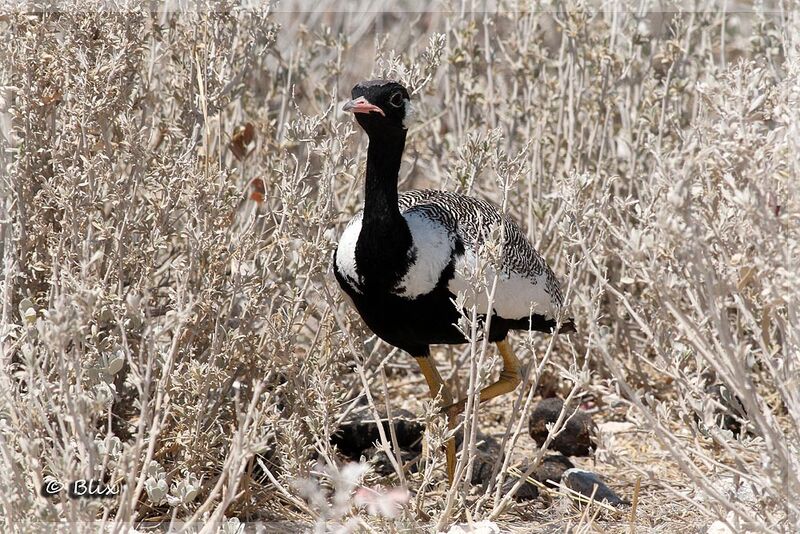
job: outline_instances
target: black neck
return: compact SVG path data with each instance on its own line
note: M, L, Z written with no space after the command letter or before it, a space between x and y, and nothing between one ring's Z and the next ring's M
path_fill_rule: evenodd
M392 288L407 270L408 251L412 244L409 229L399 210L397 188L400 164L405 142L405 131L374 134L370 135L366 171L365 196L362 226L356 248L356 260L365 283L376 288Z
M395 222L401 217L398 206L398 193L397 189L400 165L405 142L405 131L401 133L386 136L373 134L370 138L368 149L366 172L364 216L364 223L384 223Z

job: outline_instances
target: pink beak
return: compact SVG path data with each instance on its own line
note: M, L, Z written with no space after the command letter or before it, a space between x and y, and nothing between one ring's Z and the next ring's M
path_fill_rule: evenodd
M385 114L381 108L371 103L363 96L358 98L350 101L345 104L342 109L344 111L350 111L354 113L367 113L376 112L385 117Z

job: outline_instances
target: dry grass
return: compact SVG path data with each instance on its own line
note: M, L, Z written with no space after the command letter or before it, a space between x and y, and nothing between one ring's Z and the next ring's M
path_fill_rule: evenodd
M796 6L732 3L653 13L650 3L607 5L599 11L571 1L540 12L483 12L461 3L436 12L344 13L325 0L309 13L287 2L279 13L215 3L215 10L149 12L133 4L112 13L65 1L60 12L25 12L7 4L0 20L0 220L0 428L0 529L96 529L98 520L114 530L179 527L237 532L239 520L290 532L300 524L323 531L339 524L361 531L411 532L490 518L507 531L698 532L722 517L737 531L790 532L800 529L800 338L798 253L800 150L800 17ZM360 205L366 138L337 110L353 84L374 74L398 78L414 89L420 120L410 132L400 186L446 188L492 199L514 215L565 282L579 334L513 338L527 366L524 387L467 418L468 441L460 472L468 479L477 427L504 440L509 460L496 466L501 482L516 463L543 454L524 432L532 402L545 390L584 398L596 405L598 421L629 421L625 431L605 431L592 467L629 499L640 479L637 514L576 506L558 492L534 504L516 505L496 486L475 489L462 482L447 492L440 446L446 431L410 358L373 338L343 301L330 271L330 257L342 226ZM342 462L328 439L365 395L371 410L406 408L432 424L420 469L383 479ZM496 367L495 354L476 337L473 344L439 349L436 358L462 396L482 384ZM40 497L43 482L102 477L120 485L120 496L107 500ZM748 415L748 433L736 436L714 424L715 399L705 389L716 382L737 393ZM408 487L411 500L398 512L353 504L352 491L380 485ZM380 441L391 449L391 432Z

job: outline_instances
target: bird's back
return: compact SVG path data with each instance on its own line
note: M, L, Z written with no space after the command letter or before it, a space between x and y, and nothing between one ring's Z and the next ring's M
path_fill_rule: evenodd
M563 299L558 279L512 218L504 214L493 204L484 200L448 191L430 190L411 190L399 194L399 206L402 213L419 213L437 220L457 235L464 245L464 258L468 261L475 261L475 255L502 223L503 252L502 256L501 285L505 283L509 292L521 288L512 286L522 284L542 285L541 290L545 293L535 300L548 300L536 303L549 309L540 310L549 316L554 309L562 306ZM521 296L533 294L529 291L523 291ZM508 295L511 300L515 295Z

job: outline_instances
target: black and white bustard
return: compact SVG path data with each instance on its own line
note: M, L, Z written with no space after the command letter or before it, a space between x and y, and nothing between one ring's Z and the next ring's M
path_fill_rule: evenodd
M369 328L383 340L406 351L416 358L434 397L440 393L452 428L466 401L454 403L430 357L429 346L433 344L460 344L468 341L457 325L464 312L454 303L459 292L466 296L486 293L471 291L481 245L488 240L492 230L502 226L502 255L499 272L487 267L482 273L489 287L497 280L488 335L490 341L497 343L504 367L499 380L480 391L480 402L514 390L520 381L519 362L506 339L509 330L535 330L549 332L555 328L563 304L559 281L514 221L487 201L446 191L420 190L397 193L398 175L407 132L406 122L412 111L409 94L401 84L385 80L360 82L352 91L352 99L342 109L353 112L369 138L366 171L364 208L351 221L343 232L334 257L334 270L337 280ZM488 296L467 299L463 306L469 311L474 304L479 312L488 309ZM455 470L455 445L451 439L447 448L448 477L452 481ZM569 319L561 323L561 332L574 330L574 323Z

